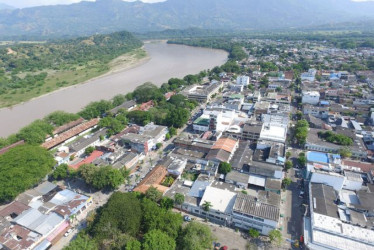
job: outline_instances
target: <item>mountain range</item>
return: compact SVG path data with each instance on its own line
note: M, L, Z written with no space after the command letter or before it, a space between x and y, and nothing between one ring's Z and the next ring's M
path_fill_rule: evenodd
M124 30L135 32L141 32L156 31L168 29L182 29L193 27L207 29L238 30L267 30L297 28L324 25L330 25L346 22L374 20L374 2L354 2L350 0L168 0L164 2L150 4L138 1L132 2L125 2L121 0L96 0L96 2L84 2L68 5L59 5L35 7L22 9L0 9L0 37L32 36L42 38L80 36Z

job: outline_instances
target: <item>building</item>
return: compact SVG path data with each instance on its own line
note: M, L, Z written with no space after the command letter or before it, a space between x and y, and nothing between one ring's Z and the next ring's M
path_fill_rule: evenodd
M306 72L302 73L300 77L302 81L308 81L312 82L316 79L315 78L317 71L314 69L309 69L308 72Z
M42 144L42 148L43 147L49 150L65 142L74 140L75 136L80 136L84 134L88 131L96 127L100 119L96 118L89 121L85 122L73 127L53 138L48 140Z
M259 139L261 140L277 142L285 143L288 129L288 124L286 125L281 123L271 122L264 122L261 130Z
M214 94L218 93L220 88L222 87L222 82L216 81L215 80L211 82L211 83L203 85L194 85L190 86L183 90L181 94L185 95L189 100L194 100L198 102L208 102Z
M133 133L129 133L124 135L121 137L121 144L124 145L128 145L131 149L133 152L138 153L148 154L148 152L152 150L152 149L155 145L153 138L154 137L138 134Z
M0 210L0 249L10 249L14 250L33 249L46 249L59 240L69 228L82 219L83 212L92 204L92 199L89 197L55 185L49 182L44 182L35 188L27 191L19 195L16 200Z
M76 141L69 146L69 152L78 156L83 154L84 153L86 148L90 147L94 147L99 145L101 140L102 137L103 139L106 135L107 131L107 129L103 129L96 132L91 135L86 136Z
M136 103L134 100L129 100L131 101L127 101L120 105L110 110L111 113L115 115L119 113L120 110L129 111L130 111L135 108L137 104Z
M339 145L323 140L319 137L318 132L323 131L324 133L324 130L314 129L315 128L310 128L308 134L306 142L304 146L306 150L317 151L328 153L331 153L338 154L342 148L344 148L347 146L343 146ZM353 138L353 145L349 146L348 147L351 152L353 157L362 158L366 158L368 155L366 148L361 138L355 136L355 138Z
M140 129L140 134L152 137L154 141L153 143L155 144L159 143L164 142L166 138L166 134L169 132L167 127L165 126L155 125L153 122L148 124L147 125Z
M229 162L230 160L233 156L239 145L238 141L233 139L227 138L219 138L215 143L209 152L206 157L206 159L218 162Z
M257 141L260 137L260 134L262 129L262 125L258 124L250 124L246 123L243 128L242 133L242 139L245 140Z
M304 105L303 106L303 114L306 115L311 115L318 118L324 119L328 118L329 113L329 109L328 107L314 106L310 104L306 104Z
M302 103L305 104L317 105L319 103L320 99L320 93L316 91L304 91L302 94Z
M250 78L247 76L238 76L236 82L237 86L238 85L248 86L250 81Z
M206 216L213 221L217 221L226 225L230 224L232 211L234 205L237 194L234 192L228 190L216 188L211 186L206 186L205 190L199 205L200 211L200 215L205 217ZM212 205L208 212L204 210L204 203L208 202Z
M341 190L338 192L331 186L324 184L309 183L309 190L310 216L304 218L304 239L306 246L310 249L346 249L350 250L357 249L374 249L374 231L372 230L374 221L372 214L374 207L374 193L360 190L356 192Z
M234 226L247 230L251 228L258 230L261 234L266 235L272 230L278 228L278 226L280 215L280 195L275 194L267 191L263 197L256 197L248 195L242 193L238 193L235 202L233 209L232 216L232 221Z

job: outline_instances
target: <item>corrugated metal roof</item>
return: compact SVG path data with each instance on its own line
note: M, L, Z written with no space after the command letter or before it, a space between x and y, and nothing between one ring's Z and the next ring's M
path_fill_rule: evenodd
M259 201L254 197L249 195L246 195L242 193L238 193L237 196L234 206L233 210L236 212L253 216L260 218L268 219L270 220L277 221L279 220L279 216L280 210L278 207L266 204Z

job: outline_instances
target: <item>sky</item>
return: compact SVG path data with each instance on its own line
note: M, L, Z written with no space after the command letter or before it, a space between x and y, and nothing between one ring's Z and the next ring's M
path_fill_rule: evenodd
M0 0L0 3L4 3L11 6L19 8L31 7L36 6L47 5L66 4L70 4L79 2L82 0ZM150 3L166 1L167 0L141 0L144 2ZM124 0L127 1L135 1L133 0ZM85 0L88 1L95 1L93 0Z
M21 8L37 6L44 5L66 4L76 3L81 1L83 0L0 0L0 3L4 3L14 7ZM165 0L141 0L141 1L149 3L160 2L167 1ZM374 1L374 0L351 0L354 1L360 2L369 1ZM135 0L123 0L126 1L137 1ZM94 0L85 0L88 1L96 1Z

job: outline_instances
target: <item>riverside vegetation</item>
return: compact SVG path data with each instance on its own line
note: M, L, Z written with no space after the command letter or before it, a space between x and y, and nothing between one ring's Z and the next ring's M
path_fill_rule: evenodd
M110 63L116 58L125 54L132 58L139 59L145 56L145 54L141 47L143 43L129 32L123 31L105 35L96 35L66 40L59 40L42 43L18 43L0 46L0 107L13 105L47 93L62 87L73 85L103 74L110 70L110 66L117 66Z

